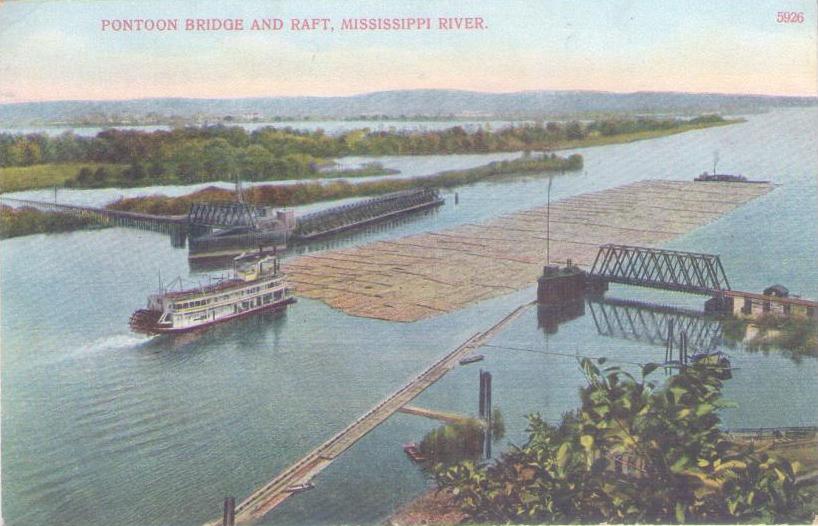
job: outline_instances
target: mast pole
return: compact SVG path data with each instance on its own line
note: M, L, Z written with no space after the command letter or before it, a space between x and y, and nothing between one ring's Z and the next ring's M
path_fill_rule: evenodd
M546 246L546 265L550 264L550 209L551 191L553 175L549 175L548 183L547 196L547 204L546 225L547 229Z

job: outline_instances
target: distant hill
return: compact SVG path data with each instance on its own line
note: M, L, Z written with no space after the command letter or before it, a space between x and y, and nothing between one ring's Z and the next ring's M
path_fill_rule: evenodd
M713 112L732 113L757 111L777 107L811 106L818 104L818 97L795 97L665 92L618 93L590 91L536 91L512 93L485 93L450 90L409 90L380 92L342 97L279 97L224 99L162 98L113 101L63 101L28 103L0 104L0 128L35 124L129 122L149 123L154 122L222 120L226 117L237 120L285 118L300 119L306 118L341 119L368 116L406 117L535 118L602 113L690 113Z

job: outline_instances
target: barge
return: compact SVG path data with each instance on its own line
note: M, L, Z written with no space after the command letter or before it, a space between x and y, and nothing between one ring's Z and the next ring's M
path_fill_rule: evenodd
M146 334L181 333L205 327L261 311L282 308L295 301L284 275L280 272L278 260L274 253L261 252L250 254L244 254L234 259L233 275L206 286L174 291L163 290L148 297L147 308L137 310L130 316L129 325L133 331Z

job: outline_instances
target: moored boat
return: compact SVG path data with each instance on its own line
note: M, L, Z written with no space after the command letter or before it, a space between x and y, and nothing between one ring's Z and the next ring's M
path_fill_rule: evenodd
M459 364L462 365L466 365L477 362L481 361L484 359L484 355L480 354L474 354L476 355L469 356L459 360Z
M420 450L416 443L412 442L403 445L404 451L407 455L413 462L419 463L426 462L427 458Z
M287 487L287 491L294 494L299 493L310 490L315 488L314 482L308 481L307 482L298 484L290 485L292 486Z
M244 254L234 259L234 269L231 277L219 280L207 286L172 291L164 289L158 293L149 295L147 308L135 311L128 322L133 331L148 334L177 333L189 331L265 310L281 308L294 301L284 275L280 271L278 261L275 254L259 252L250 254Z

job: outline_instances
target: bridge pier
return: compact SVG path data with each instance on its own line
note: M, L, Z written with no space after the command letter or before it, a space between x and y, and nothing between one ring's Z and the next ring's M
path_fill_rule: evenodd
M171 246L174 248L183 248L186 246L187 234L186 229L180 225L175 227L169 227L168 232L170 236Z

